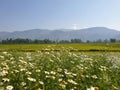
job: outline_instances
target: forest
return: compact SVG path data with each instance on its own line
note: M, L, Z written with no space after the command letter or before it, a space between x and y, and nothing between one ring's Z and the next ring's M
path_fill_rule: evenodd
M66 43L64 44L75 43L111 43L120 42L120 40L119 40L112 38L108 40L108 39L103 40L99 39L95 41L89 41L91 40L83 41L81 39L77 39L65 40L54 40L46 39L42 40L38 39L31 40L33 39L24 39L20 38L14 39L10 38L10 39L1 40L0 43L1 44L54 44L58 43L61 44L59 43L63 44Z

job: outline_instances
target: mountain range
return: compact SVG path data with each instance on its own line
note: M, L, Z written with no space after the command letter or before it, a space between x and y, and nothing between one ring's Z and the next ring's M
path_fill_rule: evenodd
M103 40L112 38L119 39L120 39L120 31L114 30L115 29L111 29L104 27L90 27L92 28L78 29L80 30L68 29L63 29L55 30L39 29L34 29L22 31L6 32L2 31L4 32L0 32L0 40L3 40L8 38L17 39L15 38L33 39L31 40L37 39L44 40L42 39L58 40L67 40L76 39L80 39L84 41L88 40L92 41L100 39Z

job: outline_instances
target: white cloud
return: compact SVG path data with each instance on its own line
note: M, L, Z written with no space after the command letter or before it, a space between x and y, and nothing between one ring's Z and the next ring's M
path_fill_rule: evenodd
M77 24L73 24L73 28L74 30L78 29L77 26Z

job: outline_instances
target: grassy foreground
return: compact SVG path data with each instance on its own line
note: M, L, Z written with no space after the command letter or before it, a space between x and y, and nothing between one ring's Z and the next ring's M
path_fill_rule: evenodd
M90 87L94 88L101 90L120 90L120 53L118 52L70 52L70 49L74 49L77 50L77 48L83 48L81 47L77 47L78 44L71 46L66 44L64 47L58 45L54 47L58 47L53 49L54 45L44 45L42 46L38 45L39 47L32 45L28 47L26 46L28 45L14 45L8 45L1 47L0 58L0 90L89 90ZM23 49L24 50L31 49L36 51L33 52L25 52L19 51ZM89 44L87 48L86 46L86 49L90 48ZM59 51L54 51L55 49L59 49ZM40 50L42 50L47 50L44 52ZM82 46L85 48L85 45ZM100 47L100 45L97 46ZM97 49L99 48L94 48Z

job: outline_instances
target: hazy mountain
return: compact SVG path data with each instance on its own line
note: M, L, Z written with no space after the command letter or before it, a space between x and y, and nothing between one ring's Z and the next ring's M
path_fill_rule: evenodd
M77 38L75 39L88 40L96 40L100 39L103 40L113 38L120 39L120 31L115 30L106 28L104 27L91 27L93 28L89 28L77 30L71 30L73 29L67 30L69 29L65 30L67 29L51 30L35 29L23 31L7 32L0 32L0 39L3 40L1 39L13 38L13 39L17 38L21 38L36 39L42 39L40 40L44 39L57 40L68 40L73 39Z

